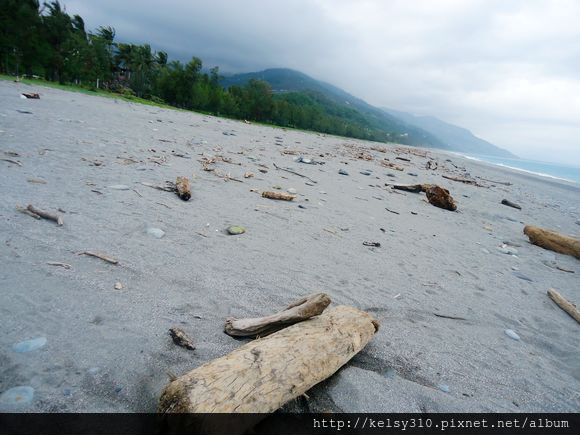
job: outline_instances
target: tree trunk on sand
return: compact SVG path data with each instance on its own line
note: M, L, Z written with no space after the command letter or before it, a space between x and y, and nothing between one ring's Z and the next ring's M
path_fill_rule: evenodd
M562 235L556 232L529 225L524 227L524 233L529 237L530 242L545 249L551 250L560 253L573 256L580 260L580 239L575 238L568 236Z
M158 409L159 413L267 413L275 411L287 402L303 394L315 385L334 374L369 342L378 329L378 322L369 314L352 307L338 306L322 314L279 331L265 338L253 341L223 357L209 362L176 379L166 386L160 398Z

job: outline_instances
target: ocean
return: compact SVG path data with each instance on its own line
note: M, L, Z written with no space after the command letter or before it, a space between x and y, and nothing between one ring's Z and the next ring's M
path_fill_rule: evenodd
M524 159L506 158L483 155L469 155L461 154L466 158L485 162L545 177L559 179L573 182L580 183L580 167Z

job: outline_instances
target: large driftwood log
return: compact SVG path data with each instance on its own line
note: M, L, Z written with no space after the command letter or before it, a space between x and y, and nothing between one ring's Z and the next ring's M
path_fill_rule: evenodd
M226 320L225 331L228 335L235 336L265 336L291 325L321 314L328 306L332 300L324 292L307 296L295 302L282 311L266 317L241 319L230 318Z
M207 363L169 383L161 394L158 409L159 413L267 413L275 411L287 402L303 394L313 386L331 376L369 342L378 329L378 324L371 315L352 307L339 306L325 311L322 315L314 317L281 330L265 338L252 341L225 356Z
M175 188L176 186L176 192L177 194L182 200L187 201L191 198L191 191L189 179L187 177L179 176L176 179Z
M573 256L580 260L580 239L560 234L556 232L529 225L524 226L524 233L529 237L530 242L545 249L551 250L560 253Z
M549 289L547 292L548 296L563 310L579 323L580 323L580 311L576 307L576 306L567 300L562 296L554 289Z

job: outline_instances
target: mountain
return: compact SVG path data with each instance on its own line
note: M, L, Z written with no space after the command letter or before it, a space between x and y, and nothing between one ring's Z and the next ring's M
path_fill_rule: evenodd
M303 73L290 69L276 68L262 71L230 75L222 78L221 83L223 87L242 86L248 83L251 79L262 80L268 82L276 94L301 93L319 94L319 99L323 97L335 106L346 107L356 110L364 120L365 124L373 128L386 132L389 140L395 142L413 145L439 148L467 153L492 155L502 157L515 157L513 154L473 135L470 131L429 116L417 116L407 113L390 109L383 109L375 107L335 86L325 82L314 79Z
M477 137L473 133L466 129L452 124L447 123L437 118L430 116L419 116L404 112L386 108L383 108L384 111L402 120L408 124L413 125L426 131L434 135L446 144L450 149L466 153L488 155L492 156L513 158L517 156L482 139Z
M315 100L318 105L323 107L328 114L344 111L350 112L349 119L355 111L358 124L383 134L377 135L382 140L411 145L433 147L449 149L443 142L430 133L422 129L406 123L382 110L367 103L330 84L316 80L300 72L289 69L268 69L263 71L231 75L223 77L220 82L222 86L228 88L234 86L244 86L252 79L265 81L269 83L274 93L280 98L288 98L288 94L299 93L309 100Z

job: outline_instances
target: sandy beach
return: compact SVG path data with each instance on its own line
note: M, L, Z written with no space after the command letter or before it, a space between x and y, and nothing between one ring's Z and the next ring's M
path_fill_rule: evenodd
M508 170L437 151L389 145L259 125L36 86L0 81L0 158L0 179L0 325L0 393L26 385L30 400L18 405L0 400L0 411L53 412L152 412L171 375L180 375L245 343L222 332L226 317L252 317L273 313L308 293L327 292L335 304L350 304L375 315L382 327L367 347L337 373L283 409L287 411L399 412L580 412L580 350L577 323L550 300L545 292L553 287L572 302L580 303L580 261L530 244L522 229L528 223L574 236L580 235L580 185ZM429 205L423 193L396 192L385 184L434 183L448 189L457 202L457 213ZM192 180L192 199L184 203L173 193L151 188L185 175ZM65 225L37 219L16 210L29 204L61 214ZM167 333L171 326L181 327L197 345L193 351L176 346ZM297 191L295 201L275 201L260 197L260 192L275 189ZM80 253L93 250L118 260L117 266ZM481 187L444 179L442 175L475 179ZM224 231L230 225L244 226L246 233L233 237ZM386 158L405 170L388 169L378 163ZM22 99L21 92L39 92L40 100ZM521 205L521 211L501 204L504 198ZM33 350L25 352L20 342L32 339ZM437 161L437 170L426 170L427 161ZM314 164L294 161L299 156L312 160ZM276 169L274 164L307 177ZM368 242L380 242L380 247L364 246Z

